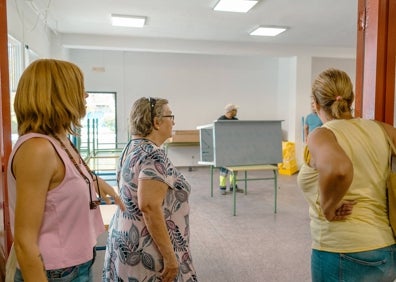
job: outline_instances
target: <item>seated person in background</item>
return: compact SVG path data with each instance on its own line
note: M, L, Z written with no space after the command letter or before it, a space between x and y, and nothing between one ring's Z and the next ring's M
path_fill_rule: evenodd
M218 120L238 120L237 116L236 118L237 112L238 106L237 106L233 104L227 104L225 107L225 114L219 117ZM221 195L226 195L226 182L227 176L229 172L226 168L222 167L220 169L219 185ZM236 177L237 173L235 172L234 174L230 174L230 180L229 178L230 184L230 191L233 191L234 176ZM243 190L238 188L235 184L237 190L235 191L239 192L243 192ZM236 183L236 178L235 180Z
M306 116L304 124L304 133L305 141L306 143L308 139L308 135L316 128L322 126L322 122L319 117L314 107L314 102L315 101L311 100L311 104L312 112Z

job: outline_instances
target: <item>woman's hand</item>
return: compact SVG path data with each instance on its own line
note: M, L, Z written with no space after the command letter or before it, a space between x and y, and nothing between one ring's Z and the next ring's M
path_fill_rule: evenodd
M175 279L178 273L178 263L175 256L174 259L172 261L168 261L168 262L164 260L164 269L161 274L162 282L173 282Z
M348 200L343 200L345 201L341 201L340 204L335 211L334 217L329 221L338 221L346 219L352 212L354 206L357 202L356 201Z

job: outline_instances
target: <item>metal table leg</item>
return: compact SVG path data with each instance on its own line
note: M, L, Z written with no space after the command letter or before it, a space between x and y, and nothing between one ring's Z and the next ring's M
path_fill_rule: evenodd
M213 175L214 167L212 164L210 167L211 182L211 197L213 197Z

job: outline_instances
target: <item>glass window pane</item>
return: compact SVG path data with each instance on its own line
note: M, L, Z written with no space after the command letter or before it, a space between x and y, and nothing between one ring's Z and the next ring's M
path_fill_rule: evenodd
M10 78L10 104L11 122L12 144L16 144L15 143L18 137L17 124L16 116L13 107L15 94L19 80L23 70L22 63L23 58L22 57L22 44L18 41L10 36L8 36L9 73Z
M95 155L100 151L112 150L116 148L117 141L116 130L116 93L112 92L88 92L87 105L87 113L85 117L82 121L81 137L79 146L81 152L85 157Z

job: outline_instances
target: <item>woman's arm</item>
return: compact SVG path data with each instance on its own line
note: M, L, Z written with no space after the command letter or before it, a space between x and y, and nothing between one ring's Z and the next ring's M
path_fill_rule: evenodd
M125 211L125 209L126 209L124 204L117 193L111 185L106 182L106 181L99 177L97 177L98 184L97 186L95 182L95 187L97 194L98 192L98 187L100 190L100 194L107 204L111 203L110 199L107 196L113 197L115 204L117 204L121 210L121 211Z
M311 166L317 169L319 173L320 201L320 205L324 215L328 221L338 220L342 209L343 212L353 209L343 208L344 205L353 204L355 202L341 201L349 188L353 178L353 165L351 161L344 151L339 145L333 133L329 130L325 128L317 128L315 131L311 132L308 142L308 147L311 154ZM342 215L345 216L344 212Z
M162 182L155 180L139 180L138 187L138 201L139 207L142 212L147 228L150 233L160 252L163 257L164 265L164 269L162 273L162 281L169 282L173 281L178 272L178 264L168 232L163 211L163 203L168 189L168 185Z
M25 282L34 281L47 281L44 264L38 245L38 239L44 212L47 193L50 189L59 184L62 180L64 176L64 166L49 141L41 138L34 138L23 143L14 156L12 168L16 179L16 185L17 195L15 213L14 245L16 254L23 277Z

